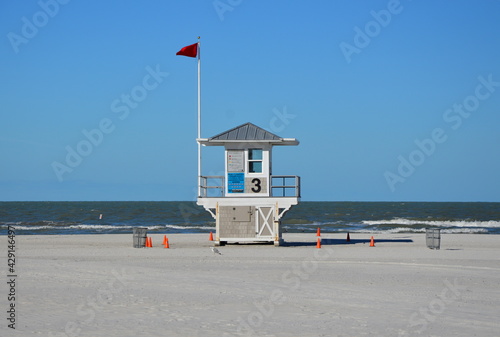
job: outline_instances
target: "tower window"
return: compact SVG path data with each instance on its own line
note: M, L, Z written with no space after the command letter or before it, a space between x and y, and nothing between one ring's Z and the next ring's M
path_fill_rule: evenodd
M262 149L249 149L248 152L248 156L249 170L248 168L249 173L262 173L262 157L263 159L262 153Z

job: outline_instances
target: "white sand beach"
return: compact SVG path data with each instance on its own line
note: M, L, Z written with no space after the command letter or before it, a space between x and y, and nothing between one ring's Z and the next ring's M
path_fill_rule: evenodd
M207 234L168 234L170 249L160 246L164 235L152 234L154 248L133 248L131 235L112 235L16 236L16 330L9 329L5 317L0 328L0 336L345 336L498 336L500 332L500 237L495 235L442 234L440 251L426 248L425 234L375 234L375 247L369 247L370 234L351 234L351 243L345 243L345 234L322 234L322 249L316 249L316 234L285 234L286 246L258 245L230 245L219 247L222 256L211 252ZM7 276L6 237L2 237L2 274ZM2 311L6 317L8 287L3 280L1 299Z

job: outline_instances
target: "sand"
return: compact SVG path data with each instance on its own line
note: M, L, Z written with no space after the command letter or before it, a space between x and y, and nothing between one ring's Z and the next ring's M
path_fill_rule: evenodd
M266 245L229 245L219 248L222 255L211 253L208 235L190 234L169 235L170 250L160 246L163 235L152 235L154 248L132 248L132 235L109 235L40 236L16 236L16 330L9 329L7 319L2 317L0 336L288 336L500 336L500 237L495 235L442 234L440 251L426 248L425 234L375 234L375 247L369 247L369 234L351 234L351 243L345 243L345 234L322 234L322 249L316 249L316 234L283 234L288 245L281 247ZM6 317L8 288L4 280L1 288L1 310ZM6 236L2 240L1 262L4 279L7 275Z

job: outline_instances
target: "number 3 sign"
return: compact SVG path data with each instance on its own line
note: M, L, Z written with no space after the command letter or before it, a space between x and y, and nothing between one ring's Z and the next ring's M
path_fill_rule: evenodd
M260 193L262 189L261 184L261 180L258 178L253 178L251 182L255 185L251 188L252 192L256 193Z

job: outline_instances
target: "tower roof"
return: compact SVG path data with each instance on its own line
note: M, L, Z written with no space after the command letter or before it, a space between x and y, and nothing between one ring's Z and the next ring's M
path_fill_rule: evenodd
M219 134L210 138L210 140L276 140L280 139L280 137L261 128L251 123L246 123L229 130Z
M269 143L275 145L298 145L299 142L294 138L282 138L251 123L246 123L216 135L207 139L198 139L199 142L204 145L224 145L224 143L260 142Z

